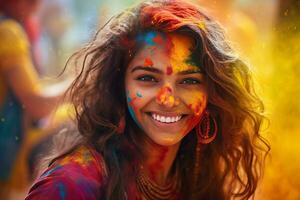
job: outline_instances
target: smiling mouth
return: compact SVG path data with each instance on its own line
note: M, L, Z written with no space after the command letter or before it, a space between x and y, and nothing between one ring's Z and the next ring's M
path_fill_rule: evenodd
M165 124L175 123L181 120L185 115L174 115L170 116L158 114L156 113L148 113L152 118L153 119L156 121L160 122L161 123L167 123Z

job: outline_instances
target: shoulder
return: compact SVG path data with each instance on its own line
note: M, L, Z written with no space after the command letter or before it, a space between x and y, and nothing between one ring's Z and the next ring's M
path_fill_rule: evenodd
M0 22L0 55L3 56L20 54L24 53L28 53L29 43L26 34L24 30L20 24L14 20L10 19L6 19Z
M77 200L92 199L90 200L97 199L102 195L101 192L104 188L106 180L106 171L104 161L101 155L90 147L82 146L63 158L58 160L49 167L41 176L35 183L30 190L26 200L51 199Z

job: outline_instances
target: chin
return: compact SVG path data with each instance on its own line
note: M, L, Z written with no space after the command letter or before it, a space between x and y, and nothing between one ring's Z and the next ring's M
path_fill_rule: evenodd
M183 137L181 136L177 136L177 137L173 135L171 136L167 136L171 134L160 133L160 136L158 137L152 136L154 137L149 136L152 141L156 144L162 146L164 146L169 147L167 146L172 146L176 145L182 141Z

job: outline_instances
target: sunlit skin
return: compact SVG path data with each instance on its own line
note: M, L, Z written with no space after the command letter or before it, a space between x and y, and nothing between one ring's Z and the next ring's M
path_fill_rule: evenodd
M164 34L162 33L150 32L144 36L143 47L133 58L126 69L125 84L127 93L128 107L133 118L142 130L146 137L146 146L147 158L142 165L144 170L152 178L159 183L165 183L167 175L177 153L181 141L199 122L207 104L207 93L205 83L205 77L200 67L192 65L189 62L193 45L193 40L187 36L181 34L173 33ZM162 116L173 120L168 122L155 119L154 115ZM145 65L145 59L150 59L153 66ZM139 38L140 42L143 38Z

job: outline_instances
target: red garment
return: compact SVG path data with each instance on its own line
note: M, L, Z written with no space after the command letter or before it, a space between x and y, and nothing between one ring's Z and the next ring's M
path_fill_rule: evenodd
M102 156L97 152L91 148L85 146L81 146L73 152L65 157L54 162L41 176L34 184L30 190L28 195L24 200L96 200L103 197L106 173Z

